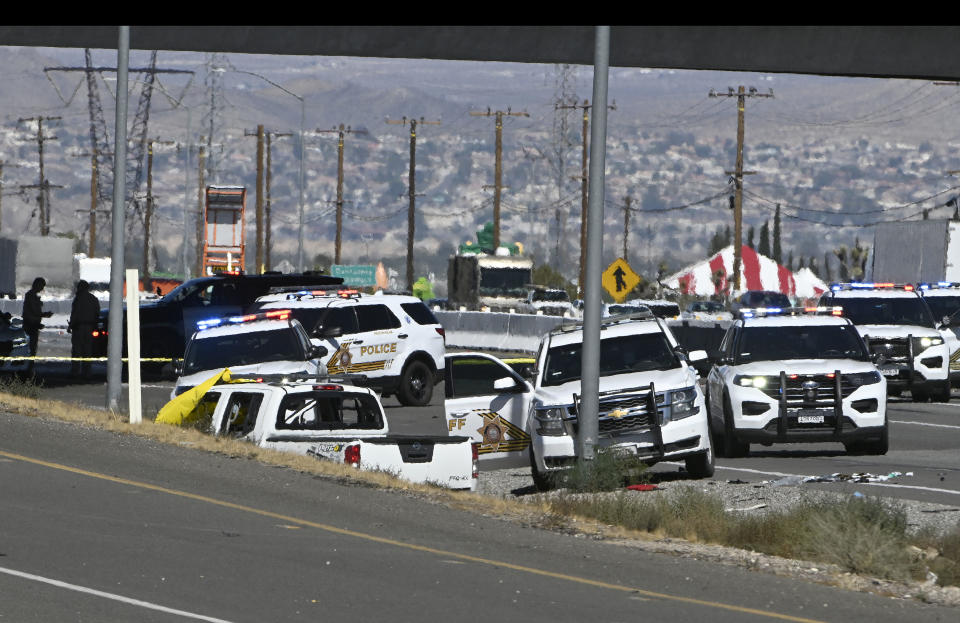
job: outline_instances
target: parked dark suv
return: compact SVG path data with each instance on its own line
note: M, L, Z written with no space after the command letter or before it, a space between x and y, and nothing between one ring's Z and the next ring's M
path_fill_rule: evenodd
M732 303L731 310L735 317L740 318L740 309L747 308L786 308L791 306L789 298L781 292L760 290L750 290L745 292Z

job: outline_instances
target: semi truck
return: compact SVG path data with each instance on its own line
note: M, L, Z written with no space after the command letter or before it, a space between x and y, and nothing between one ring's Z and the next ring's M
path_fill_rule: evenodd
M448 299L451 309L456 310L463 308L469 311L477 311L481 310L506 312L519 311L525 306L528 294L529 284L533 283L533 260L527 257L508 255L482 254L459 254L451 257L448 266Z

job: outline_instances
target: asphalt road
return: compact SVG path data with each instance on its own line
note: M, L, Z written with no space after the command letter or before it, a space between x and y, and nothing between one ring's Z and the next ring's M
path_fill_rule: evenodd
M859 593L678 557L647 553L628 546L545 531L431 504L416 496L340 484L298 472L54 421L0 413L0 615L1 620L24 622L73 621L170 621L189 620L243 622L319 620L464 621L629 621L644 620L741 622L746 621L955 621L957 610Z

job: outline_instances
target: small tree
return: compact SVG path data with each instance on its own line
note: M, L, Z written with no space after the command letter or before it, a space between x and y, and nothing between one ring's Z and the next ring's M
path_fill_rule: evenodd
M781 226L780 205L778 202L776 209L774 218L772 248L772 258L779 264L783 263L781 240Z
M765 221L760 230L760 237L757 249L758 253L764 256L768 257L771 255L770 242L769 221Z

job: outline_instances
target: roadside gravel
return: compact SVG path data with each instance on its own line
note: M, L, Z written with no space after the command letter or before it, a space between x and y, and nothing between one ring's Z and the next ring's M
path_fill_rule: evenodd
M880 496L875 487L857 487L855 483L811 483L780 485L760 479L750 481L717 479L689 480L683 477L681 472L656 472L650 481L658 487L656 491L636 492L638 496L660 495L678 487L691 486L720 496L725 502L725 507L730 513L761 514L788 508L800 502L827 499L842 499L858 494L870 497ZM539 498L527 467L486 471L481 471L477 492L492 496L532 501ZM891 504L900 506L905 510L909 529L914 532L928 527L941 533L954 528L960 520L960 506L948 506L924 502L886 498Z

